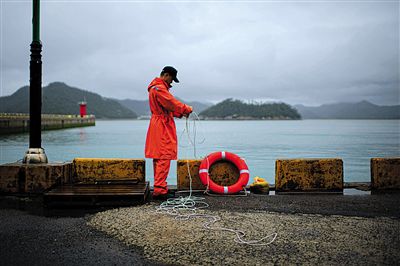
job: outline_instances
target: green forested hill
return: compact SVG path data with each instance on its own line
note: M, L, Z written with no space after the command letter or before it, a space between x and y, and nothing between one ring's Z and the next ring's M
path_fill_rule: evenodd
M266 103L258 104L246 103L242 101L238 100L231 99L227 99L207 109L200 113L200 116L211 119L301 119L300 114L293 108L289 105L284 103Z
M326 104L319 106L312 107L308 106L300 105L295 105L295 107L304 119L400 119L400 105L386 106L380 106L364 100L364 101L353 103L342 103Z
M72 87L62 82L54 82L43 88L42 93L43 102L42 109L42 113L49 114L79 114L79 103L85 99L87 103L87 114L93 114L98 118L112 118L116 119L121 118L136 118L137 116L133 111L123 106L115 100L104 98L98 94ZM0 97L0 112L15 113L29 113L29 87L25 86L16 91L15 93L9 96Z

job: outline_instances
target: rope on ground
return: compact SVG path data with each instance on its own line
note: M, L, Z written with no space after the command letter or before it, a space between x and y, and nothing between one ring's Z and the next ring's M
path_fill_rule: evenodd
M277 236L277 233L270 234L258 240L245 240L246 235L243 231L229 228L212 226L217 222L221 220L221 216L198 213L198 211L209 207L209 204L204 201L205 197L197 197L192 195L192 177L190 173L189 161L187 159L187 166L189 178L189 195L185 197L181 196L177 198L171 198L161 203L156 209L156 213L165 214L173 216L178 220L187 220L200 218L208 220L203 225L203 227L209 230L218 230L232 233L236 235L235 242L241 244L256 246L265 246L274 242ZM189 142L193 147L195 159L196 157L196 134L197 136L196 120L193 120L193 141L190 136L190 126L188 120L190 119L186 119L186 127L181 135L181 137L186 130ZM207 187L204 193L211 195L213 195L208 193L209 189L209 181ZM198 121L199 119L198 115L194 112L193 112ZM203 141L205 141L205 137Z

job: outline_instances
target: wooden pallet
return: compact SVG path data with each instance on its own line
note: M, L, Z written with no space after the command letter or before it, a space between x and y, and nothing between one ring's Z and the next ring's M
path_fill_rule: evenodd
M131 183L107 183L102 182L98 183L89 184L85 183L79 183L75 184L58 186L43 194L44 203L48 206L57 206L61 205L66 206L84 205L97 206L127 206L146 202L150 189L149 182Z

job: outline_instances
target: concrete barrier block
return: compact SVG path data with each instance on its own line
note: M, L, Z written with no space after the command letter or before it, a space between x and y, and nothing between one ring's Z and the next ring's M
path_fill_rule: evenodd
M275 186L276 192L343 192L343 160L336 158L331 159L280 159L276 160L275 175Z
M24 169L20 166L22 165L17 163L13 163L11 164L6 164L0 165L0 192L7 193L15 193L20 192L22 186L22 191L24 188L25 180L25 176Z
M122 180L127 179L132 180L136 180L140 182L145 182L145 159L117 159L95 158L75 158L73 161L74 174L73 175L75 182L94 182L100 180Z
M72 166L72 162L67 162L63 163L53 163L33 165L29 165L25 167L25 192L32 193L41 193L51 187L55 185L66 184L71 182Z
M183 159L177 161L177 190L188 190L190 187L190 183L189 172L192 179L192 190L204 190L207 188L202 183L199 176L199 167L202 160L196 159ZM216 183L224 186L228 186L236 183L239 177L239 171L234 164L227 161L218 161L210 167L209 174L210 172L210 178Z
M66 162L64 163L32 164L13 163L9 164L0 165L0 192L7 193L41 193L56 184L63 184L71 182L72 162Z
M374 190L400 190L400 158L371 158L371 164L370 162L371 172L371 188Z
M192 179L192 189L195 190L204 190L205 188L201 182L200 178L199 177L199 167L201 163L201 160L197 160L188 159L184 160L178 160L177 163L177 189L180 190L188 190L190 187L190 175Z

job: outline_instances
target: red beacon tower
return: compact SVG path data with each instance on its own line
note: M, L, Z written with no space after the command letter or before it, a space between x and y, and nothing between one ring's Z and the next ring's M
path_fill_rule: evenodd
M85 117L87 115L87 111L86 106L87 106L87 102L85 100L81 102L79 102L80 108L80 115L81 117Z

